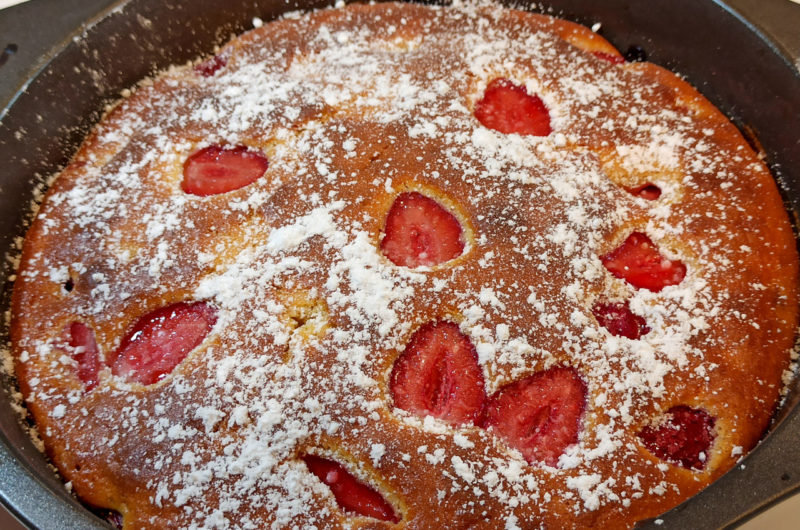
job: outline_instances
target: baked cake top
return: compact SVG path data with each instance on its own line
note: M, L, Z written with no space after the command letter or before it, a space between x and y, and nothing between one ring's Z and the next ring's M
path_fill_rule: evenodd
M629 525L676 505L731 467L761 436L778 399L797 325L797 258L792 231L772 176L732 124L684 81L650 63L625 63L613 47L587 28L539 15L471 2L446 8L392 4L360 5L284 17L236 38L205 63L171 69L142 84L110 110L48 193L26 240L14 293L12 337L20 385L53 462L84 502L120 512L126 528L162 526L225 528L406 525L417 528Z

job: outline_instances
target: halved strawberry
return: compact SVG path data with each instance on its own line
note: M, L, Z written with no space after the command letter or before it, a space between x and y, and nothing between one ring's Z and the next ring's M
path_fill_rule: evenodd
M642 185L633 187L625 187L626 191L632 194L647 200L657 200L661 194L661 190L658 186L648 182Z
M504 78L496 78L488 84L483 96L475 105L474 115L479 122L486 127L507 134L515 133L522 135L547 136L552 132L549 111L537 94L530 95L524 86L518 85Z
M604 327L614 336L622 336L632 339L638 339L650 331L644 318L632 312L628 301L622 302L598 302L592 308L592 313L595 317L600 325Z
M268 167L268 159L261 153L251 150L245 146L228 146L212 145L196 152L189 157L184 164L183 172L184 176L181 185L184 192L200 196L205 196L224 193L238 189L252 183L264 174Z
M558 367L536 373L524 379L512 383L500 389L489 399L481 425L500 436L512 447L518 449L529 463L542 462L552 466L556 465L559 457L568 446L577 442L583 413L586 405L587 387L576 370L566 367Z
M67 329L67 340L70 347L70 356L77 364L77 376L83 383L86 391L92 390L98 383L99 379L98 375L101 368L101 363L98 348L93 330L86 325L80 322L72 322Z
M218 54L220 55L215 55L199 63L194 66L194 71L204 77L210 77L227 64L227 55Z
M331 489L338 504L345 512L391 522L396 523L400 520L393 507L385 500L381 494L371 487L361 482L337 462L314 455L307 454L302 457L309 470Z
M640 232L633 232L628 237L618 248L600 258L603 264L615 277L623 279L635 287L657 292L667 286L680 284L686 273L686 266L679 260L671 260L661 255L658 249L648 236Z
M695 409L685 405L677 405L669 409L661 422L656 425L644 427L638 435L645 447L656 456L689 469L704 469L709 456L709 450L716 436L714 428L715 418L702 409Z
M217 310L205 302L186 303L180 302L151 312L140 319L111 356L109 363L114 374L145 385L152 384L162 379L168 374L196 347L203 341L210 331L217 319Z
M610 53L599 51L595 51L591 53L596 57L607 62L614 64L621 64L625 62L625 58L620 55L617 55Z
M433 199L417 192L407 192L401 194L396 198L387 215L384 230L384 236L380 246L383 253L388 259L397 265L409 267L432 266L457 258L463 252L465 244L463 239L461 226L457 218Z
M475 348L468 337L462 334L455 323L443 321L425 323L415 332L403 352L395 362L390 378L390 390L396 407L421 416L429 415L456 425L474 423L478 418L485 402L484 379Z

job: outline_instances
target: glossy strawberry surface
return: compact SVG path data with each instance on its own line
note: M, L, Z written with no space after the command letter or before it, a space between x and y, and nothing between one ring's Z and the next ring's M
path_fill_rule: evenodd
M332 492L339 506L348 513L396 523L400 520L391 504L388 503L378 491L360 481L336 461L309 454L302 457L309 470L321 480Z
M154 311L142 317L124 339L108 361L114 374L145 385L152 384L162 379L168 374L196 347L202 342L211 330L217 318L217 310L204 302L187 303L181 302Z
M451 322L440 321L426 324L419 328L395 363L390 377L390 388L395 406L421 416L432 416L454 424L473 423L479 416L485 401L484 378L478 360L476 351L468 337L461 333L457 325Z
M605 268L616 277L626 281L635 287L657 292L668 286L676 285L682 282L686 274L686 266L679 260L672 260L662 255L657 247L646 234L639 232L632 232L618 248L600 258Z
M433 199L417 192L405 192L396 198L387 215L381 247L383 254L396 265L411 267L438 265L461 255L465 246L462 227L457 218Z
M592 308L592 313L595 317L600 325L607 329L612 335L626 337L630 339L638 339L650 331L644 318L632 312L629 304L626 300L625 302L598 302Z
M482 425L505 440L510 446L520 451L528 462L542 462L552 466L556 465L560 456L568 446L577 442L586 401L587 388L578 372L572 368L559 367L539 372L501 388L488 400Z
M183 172L184 176L181 185L184 192L195 195L204 196L214 195L233 191L252 183L264 174L268 167L268 159L261 153L251 150L244 146L238 146L230 147L226 146L212 145L196 152L185 161Z
M475 105L474 115L481 124L488 128L507 134L515 133L521 135L548 136L552 131L549 111L539 96L529 94L524 86L518 85L504 78L498 78L493 80L488 84L482 97Z
M686 405L678 405L669 409L661 422L655 425L645 427L639 434L639 438L648 450L656 456L689 469L703 469L708 461L709 450L716 436L714 428L715 420L706 410L692 408Z

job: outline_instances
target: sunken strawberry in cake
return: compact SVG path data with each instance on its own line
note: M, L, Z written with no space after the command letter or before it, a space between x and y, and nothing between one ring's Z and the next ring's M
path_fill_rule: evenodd
M94 509L110 512L123 528L521 528L626 527L666 511L716 479L752 448L767 427L788 377L797 318L798 260L790 224L771 175L734 126L688 84L652 63L626 63L611 45L587 29L561 20L485 4L448 6L354 5L279 19L236 38L205 62L170 70L142 84L109 111L51 187L26 238L13 300L12 338L20 387L51 459L77 496Z

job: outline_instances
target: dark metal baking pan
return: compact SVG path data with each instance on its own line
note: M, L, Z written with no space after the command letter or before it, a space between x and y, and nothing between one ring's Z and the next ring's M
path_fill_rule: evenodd
M0 12L0 253L6 253L21 234L35 185L66 163L89 128L99 117L105 104L118 98L121 91L161 68L205 54L232 35L249 28L254 16L269 20L288 10L329 5L325 0L182 0L34 0ZM800 96L800 7L785 0L729 0L739 12L717 0L551 0L544 5L524 2L533 10L549 12L589 25L600 21L602 34L624 52L647 55L647 59L681 73L763 146L767 161L779 181L792 217L800 211ZM642 527L711 529L735 525L779 499L800 490L800 385L794 385L769 434L739 465L694 498ZM5 380L6 389L0 396L0 501L28 527L46 529L107 528L106 524L73 499L22 429L9 397L13 383ZM0 284L4 285L2 307L7 309L10 269L0 269Z

